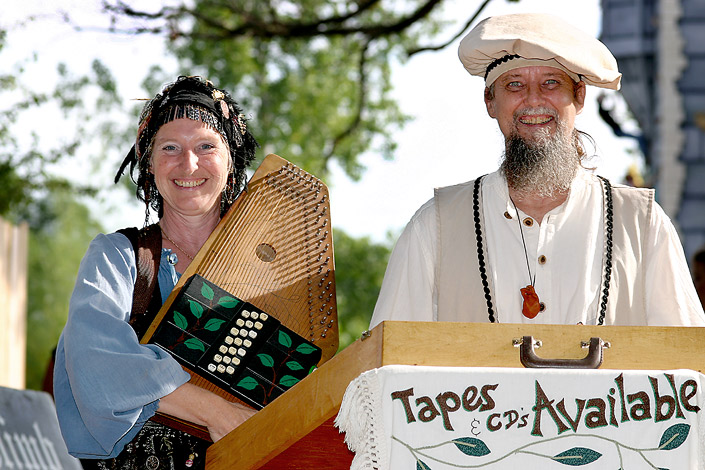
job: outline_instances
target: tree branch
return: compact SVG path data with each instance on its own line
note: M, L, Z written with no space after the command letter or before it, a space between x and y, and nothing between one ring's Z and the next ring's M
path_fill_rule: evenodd
M464 34L475 21L491 0L485 0L478 8L471 18L467 21L460 31L449 40L443 43L433 46L420 46L416 48L407 50L408 58L418 53L429 51L436 51L444 49Z
M445 0L428 0L411 13L391 23L375 25L346 25L350 21L378 4L380 0L364 0L357 3L357 8L345 14L303 22L295 21L284 21L276 16L266 20L241 9L235 10L234 6L229 7L238 13L243 22L236 27L229 26L195 9L189 9L184 6L163 8L155 13L136 10L119 0L114 5L104 0L104 9L109 12L131 18L150 20L174 20L186 14L218 31L220 33L204 35L209 39L245 36L269 39L274 37L291 38L307 38L325 36L342 36L356 34L362 34L370 38L375 38L399 33L425 17ZM149 32L164 32L164 27L146 28L133 29L132 33Z
M367 98L367 75L365 71L365 67L367 62L367 58L366 54L370 44L370 40L366 40L360 52L358 64L359 81L358 88L358 104L356 113L349 125L341 132L334 137L330 148L323 156L326 168L328 168L328 164L340 143L357 129L362 121L362 113L366 106Z

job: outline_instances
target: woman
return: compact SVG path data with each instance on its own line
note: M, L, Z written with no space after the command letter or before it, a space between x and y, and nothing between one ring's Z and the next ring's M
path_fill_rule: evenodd
M213 441L217 441L254 413L249 408L231 403L212 393L188 383L189 376L172 357L156 346L139 344L134 317L133 301L139 261L131 242L124 233L98 235L91 243L79 269L77 281L70 303L68 320L57 347L54 384L57 412L63 435L70 453L83 460L84 468L195 468L205 466L205 442L148 420L158 411L206 426ZM136 142L116 176L116 182L129 163L132 179L137 183L137 195L146 205L146 226L150 208L158 213L161 246L156 289L153 295L159 306L163 303L178 279L209 236L244 184L246 167L252 162L257 143L247 130L244 115L228 93L197 77L180 77L145 105L140 119Z

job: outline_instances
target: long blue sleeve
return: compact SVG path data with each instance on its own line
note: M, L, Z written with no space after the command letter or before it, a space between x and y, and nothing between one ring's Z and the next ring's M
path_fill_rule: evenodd
M156 346L141 345L129 322L136 271L135 254L129 241L123 234L98 235L91 243L81 263L70 303L68 320L58 343L54 375L54 388L58 418L63 436L71 455L82 458L108 458L116 456L139 431L143 423L155 413L160 399L188 381L189 376L173 358ZM160 265L160 285L165 271ZM162 265L166 262L163 254Z

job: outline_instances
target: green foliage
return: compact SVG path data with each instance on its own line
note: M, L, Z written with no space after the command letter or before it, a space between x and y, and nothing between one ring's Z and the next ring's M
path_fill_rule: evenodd
M389 256L391 252L391 242L379 243L371 241L369 237L353 238L338 228L334 233L334 242L336 269L336 288L339 322L340 350L359 338L361 333L368 329L370 320L379 292Z
M264 147L264 153L277 153L324 179L334 161L354 179L360 178L364 169L358 159L361 154L371 151L385 158L391 158L397 145L391 134L408 120L391 95L391 64L407 60L409 45L416 45L421 38L437 34L441 23L434 15L444 1L405 0L396 2L323 0L222 2L213 0L196 0L192 6L165 7L157 12L140 11L121 2L106 2L106 10L112 13L116 24L129 24L123 29L134 33L148 31L162 34L171 41L171 49L180 61L180 68L190 74L202 74L232 92L251 118L252 129Z
M39 229L30 229L28 264L27 355L27 388L40 389L51 353L56 344L67 317L69 300L76 278L78 267L90 241L101 229L98 223L92 219L86 207L75 199L70 193L63 191L54 191L42 200L43 212L50 215Z
M90 196L96 194L96 188L81 181L71 181L57 172L58 166L80 154L88 154L89 163L100 161L104 156L101 145L90 146L93 136L100 136L106 144L115 134L114 125L99 127L103 119L95 117L116 107L119 102L114 81L110 73L99 61L95 61L90 75L76 77L61 63L57 68L58 79L51 90L42 92L29 87L21 78L27 67L39 59L33 56L24 63L18 64L7 75L0 75L0 149L0 216L13 222L28 221L34 229L46 221L48 215L43 212L43 200L53 191L69 190L78 195ZM29 130L26 122L34 121L38 124ZM72 132L63 132L62 126L69 126ZM25 119L23 127L19 121Z

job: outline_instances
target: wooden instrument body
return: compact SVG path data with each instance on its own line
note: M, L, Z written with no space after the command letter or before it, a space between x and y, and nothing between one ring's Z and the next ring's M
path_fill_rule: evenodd
M148 344L187 280L196 274L273 316L289 329L321 348L321 364L331 358L338 350L338 330L332 233L328 189L321 181L278 156L269 154L256 170L247 187L218 225L186 270L140 341ZM204 428L163 414L156 420L206 439L209 435ZM194 370L184 367L192 376L191 382L234 402L242 402L236 397L198 375Z

